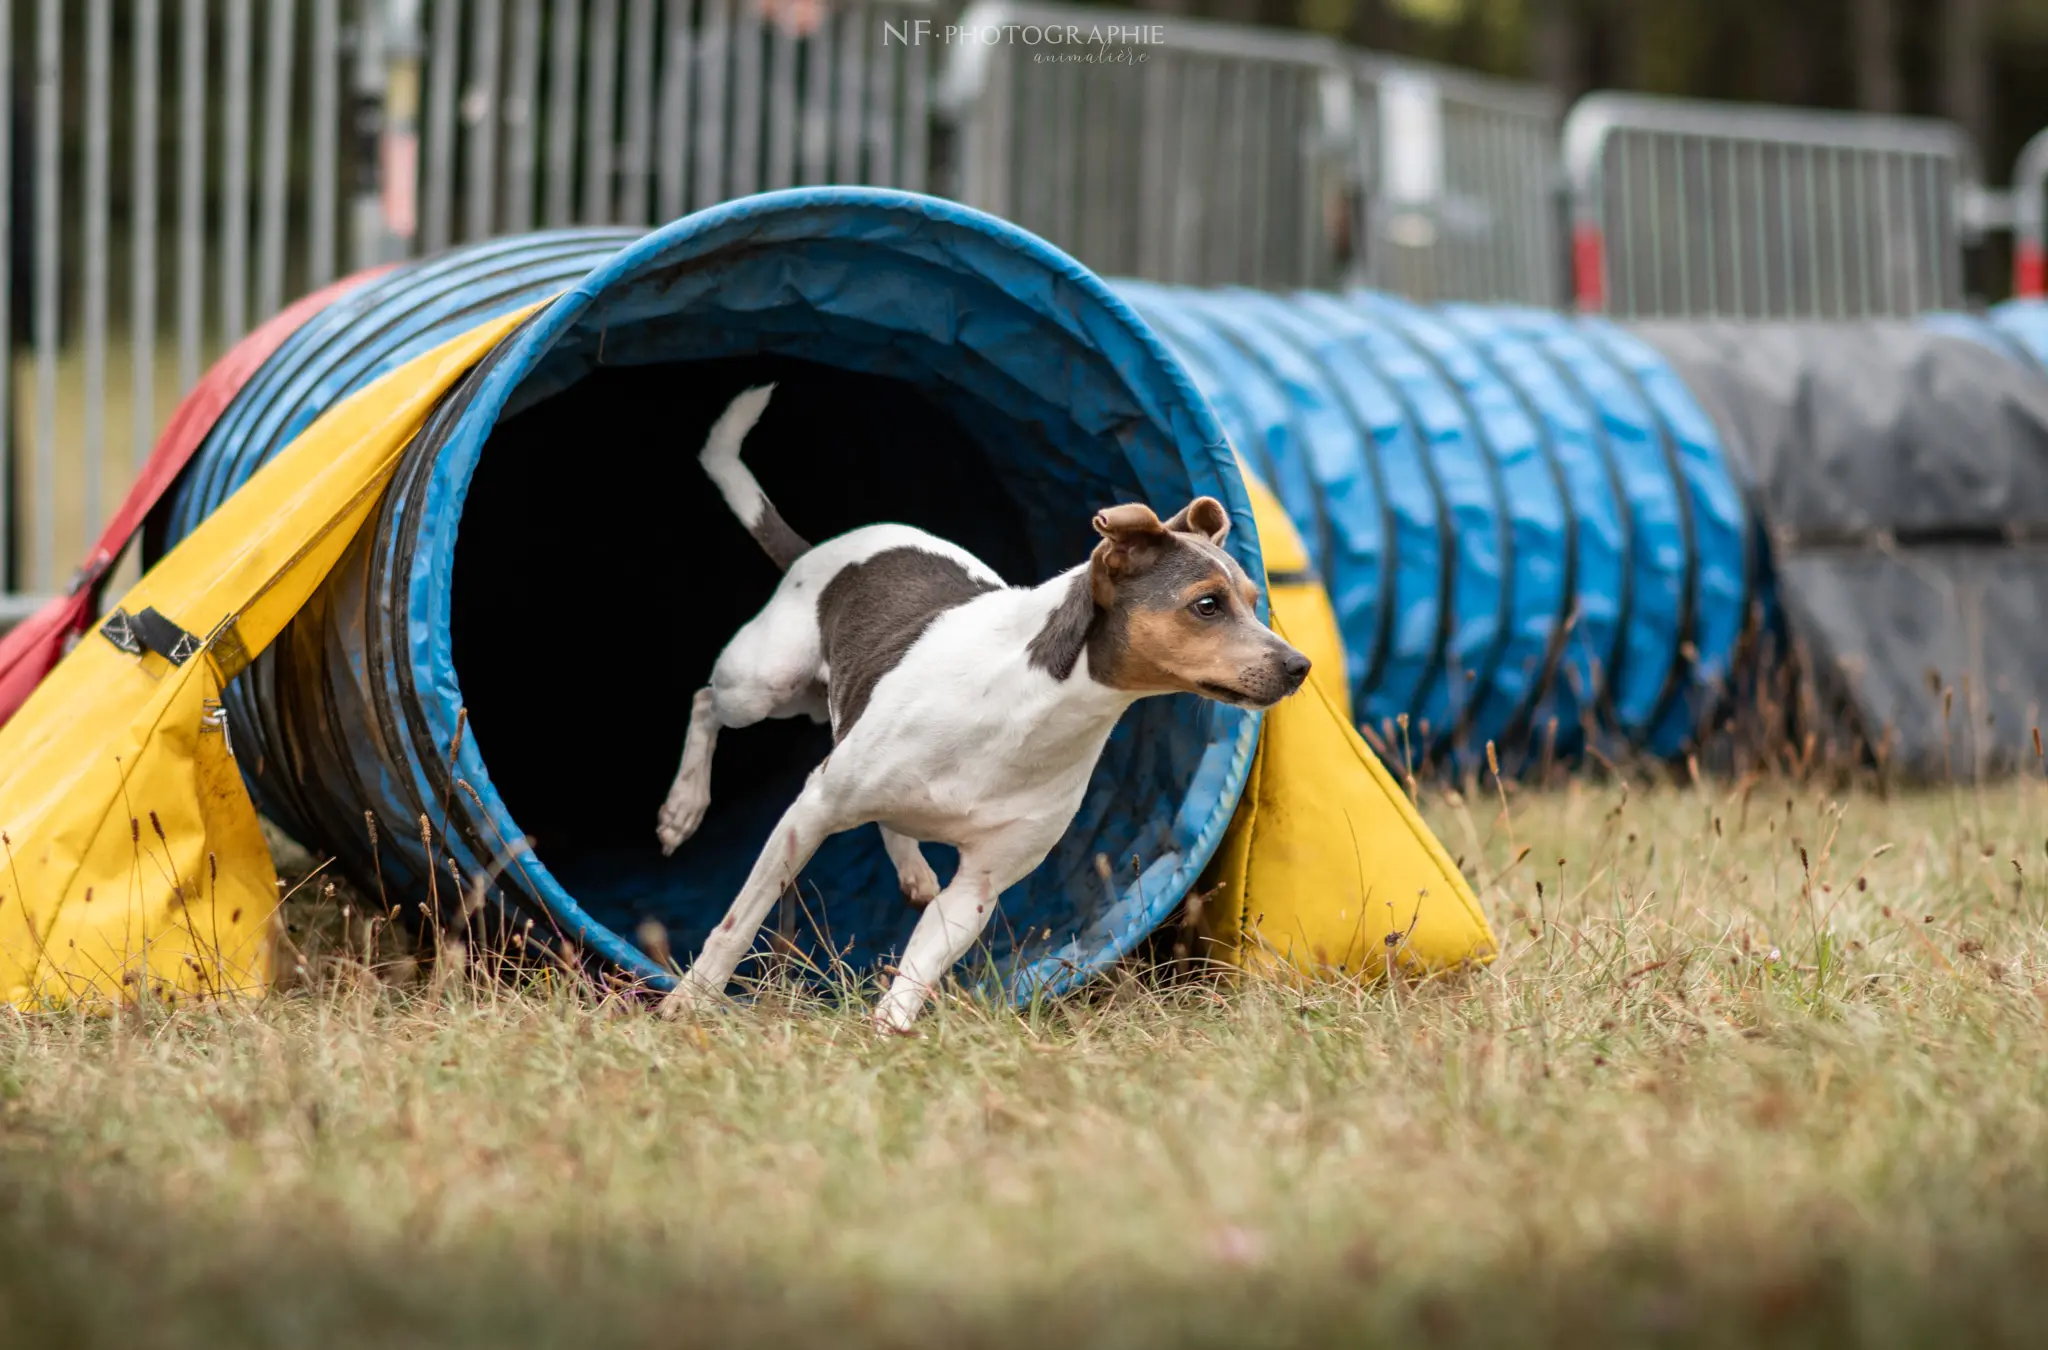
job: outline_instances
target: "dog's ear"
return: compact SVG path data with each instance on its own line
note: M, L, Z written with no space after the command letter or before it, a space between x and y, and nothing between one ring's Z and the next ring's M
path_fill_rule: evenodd
M1201 496L1164 524L1164 528L1175 533L1193 533L1206 538L1213 544L1222 545L1229 532L1230 524L1227 512L1220 502L1213 497Z
M1108 609L1114 602L1116 585L1154 557L1160 547L1170 541L1170 534L1151 508L1142 504L1124 504L1100 510L1091 522L1102 539L1091 555L1091 584L1096 604Z
M1093 528L1106 539L1115 542L1132 542L1165 532L1168 527L1162 524L1152 509L1145 504L1134 503L1114 506L1099 511L1093 519Z

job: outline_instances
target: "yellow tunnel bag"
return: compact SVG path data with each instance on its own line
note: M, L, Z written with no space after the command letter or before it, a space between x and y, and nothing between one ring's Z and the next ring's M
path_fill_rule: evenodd
M200 641L178 664L150 651L136 656L94 632L63 660L0 732L0 842L0 1000L17 1005L132 999L140 994L207 996L262 993L272 981L278 882L228 739L220 687L274 640L323 580L372 511L404 448L440 396L530 310L484 324L399 368L330 410L252 478L124 596L114 612L132 617L151 609Z
M1269 577L1299 579L1268 586L1273 626L1315 662L1303 691L1266 712L1260 741L1238 811L1201 885L1200 929L1208 957L1247 969L1315 975L1375 975L1392 963L1410 975L1491 962L1498 946L1468 882L1352 723L1341 636L1327 595L1311 575L1305 547L1274 495L1245 472Z

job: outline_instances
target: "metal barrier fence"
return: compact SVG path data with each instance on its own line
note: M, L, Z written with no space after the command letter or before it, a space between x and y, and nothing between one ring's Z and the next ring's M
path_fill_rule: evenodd
M1151 25L1131 80L1038 41L973 42L976 24L1103 25L1135 32L1146 15L1044 6L982 7L949 27L930 0L836 2L801 36L765 20L755 0L0 0L0 81L18 133L0 152L16 190L0 239L15 261L0 280L0 306L15 316L0 394L0 618L60 586L177 399L212 358L292 297L350 269L496 233L577 223L647 224L753 191L807 183L860 182L947 191L1036 228L1099 270L1175 281L1287 286L1367 282L1426 298L1551 300L1557 292L1550 105L1520 87L1365 57L1321 39L1177 19ZM945 53L950 101L938 106L937 60Z
M9 313L8 358L0 384L0 423L11 445L0 478L0 580L0 591L48 592L60 582L58 558L76 558L133 465L145 454L171 398L198 376L207 346L232 339L299 290L335 273L342 181L339 169L343 63L338 0L274 0L258 10L253 0L126 0L0 0L0 104L9 110L13 131L0 153L12 199L0 231L9 265L0 280L0 307ZM25 372L15 350L24 340L33 348Z
M1335 284L1341 251L1335 240L1349 183L1352 100L1341 46L1316 38L1150 14L998 2L972 6L959 19L942 85L941 105L954 128L959 162L957 196L1033 230L1102 272L1171 282L1285 287Z
M1564 159L1572 200L1575 289L1579 306L1629 316L1847 317L1909 314L1960 303L1969 206L1981 194L1974 154L1960 127L1935 121L1597 94L1581 100L1565 118Z
M1421 300L1478 300L1555 305L1567 301L1561 229L1560 103L1547 89L1433 66L1360 55L1353 60L1357 75L1359 136L1368 219L1363 272L1364 283Z
M734 196L785 185L850 182L926 187L932 49L904 38L930 7L915 0L839 2L807 36L764 22L754 0L0 0L0 105L12 110L14 137L0 142L0 172L15 189L0 222L0 308L11 316L0 406L0 623L63 584L180 395L214 356L293 297L356 267L498 232L572 223L650 223Z
M572 224L652 225L731 198L800 184L857 183L922 190L927 186L930 46L916 41L916 20L933 12L917 0L835 2L806 35L765 20L755 0L557 0L539 0L433 0L425 41L415 243L424 252L498 233Z
M968 9L951 35L940 105L957 141L957 196L1039 232L1100 272L1181 284L1238 284L1274 288L1365 283L1424 299L1559 301L1563 296L1557 201L1557 104L1542 90L1423 64L1362 55L1325 39L1173 17L997 0Z
M1957 303L1977 173L1966 139L1949 124L1596 95L1571 110L1559 147L1555 103L1529 87L1360 54L1322 39L1144 13L986 2L949 21L944 0L855 0L822 6L802 34L763 19L759 0L0 0L0 87L15 133L0 145L13 199L0 220L9 357L0 378L0 615L60 586L171 407L210 358L293 296L354 267L501 232L578 223L648 224L758 189L858 181L942 191L1022 222L1104 272L1171 282L1289 287L1366 283L1419 298L1557 303L1566 287L1560 185L1569 182L1579 303L1625 314L1832 315L1904 313ZM2019 268L2038 288L2048 137L2022 158Z
M2035 299L2048 294L2048 128L2044 128L2027 141L2014 165L2011 182L2014 243L2013 290L2016 296Z

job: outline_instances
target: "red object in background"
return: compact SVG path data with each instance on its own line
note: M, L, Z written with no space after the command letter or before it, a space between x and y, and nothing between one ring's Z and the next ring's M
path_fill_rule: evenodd
M1573 234L1574 293L1577 308L1583 312L1601 312L1605 304L1604 241L1600 226L1593 224L1576 225Z
M2039 241L2020 240L2015 247L2014 270L2014 291L2016 296L2023 298L2040 298L2048 294L2048 255Z
M756 0L761 13L782 30L789 37L800 38L812 35L821 27L827 11L826 0Z
M302 325L341 295L388 269L388 265L363 271L298 300L252 331L217 361L178 405L142 470L65 593L52 600L0 638L0 726L7 722L64 655L72 638L87 632L98 615L106 576L150 511L178 476L226 408L270 356Z

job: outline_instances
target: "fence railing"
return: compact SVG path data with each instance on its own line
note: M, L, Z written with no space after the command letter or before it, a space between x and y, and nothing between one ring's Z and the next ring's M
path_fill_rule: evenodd
M2011 178L2013 235L2013 291L2017 297L2038 298L2048 294L2048 128L2042 129L2026 143L2016 161Z
M1364 282L1421 298L1559 301L1563 295L1558 198L1557 103L1544 91L1424 64L1364 55L1320 38L1144 14L997 0L967 10L949 47L941 103L958 145L956 190L963 199L1030 227L1102 271L1170 283L1280 287Z
M916 20L934 12L918 0L854 0L822 8L819 25L800 35L765 19L754 0L432 0L423 14L424 30L401 35L422 57L416 217L400 246L430 252L456 242L533 228L578 224L655 224L734 197L802 184L857 183L925 190L929 166L929 93L933 48L916 40Z
M0 279L0 308L9 314L8 359L0 378L0 427L8 440L0 471L0 592L53 590L147 449L172 400L196 379L207 356L305 289L331 279L338 267L343 212L341 0L0 0L0 102L13 121L0 161L10 185L10 207L0 225L8 265Z
M1843 317L1908 314L1960 303L1968 202L1980 189L1974 151L1958 126L1937 121L1596 94L1577 103L1565 121L1564 160L1572 197L1575 290L1579 306L1633 316Z
M964 201L1021 223L1101 271L1172 282L1280 287L1334 284L1342 250L1335 235L1348 182L1353 103L1341 47L1321 39L1192 20L1035 4L988 3L965 10L950 48L941 99L958 147L957 193Z
M1539 87L1415 63L1362 55L1352 58L1360 95L1356 117L1368 216L1363 279L1368 284L1419 299L1511 301L1550 305L1566 301L1558 137L1561 106L1553 94Z
M946 0L833 0L800 32L764 18L758 0L0 0L0 99L13 121L0 153L12 195L0 222L9 357L0 378L0 624L22 596L59 588L176 400L214 355L296 295L359 265L534 226L652 223L758 189L856 181L942 191L1020 221L1104 272L1172 282L1290 287L1366 283L1420 298L1559 303L1574 272L1579 303L1624 314L1835 315L1904 313L1957 303L1978 173L1966 138L1943 123L1594 95L1563 119L1550 97L1527 86L1363 54L1318 38L1151 14L994 0L955 14ZM2022 159L2016 209L2020 289L2040 290L2047 134Z
M0 0L0 106L11 110L13 134L0 147L12 199L0 219L0 308L11 316L0 402L0 626L31 596L59 589L180 395L215 356L293 297L360 266L537 225L657 222L750 191L807 183L860 182L922 189L928 184L932 48L890 38L933 10L917 0L835 2L814 30L799 37L763 20L754 0Z

